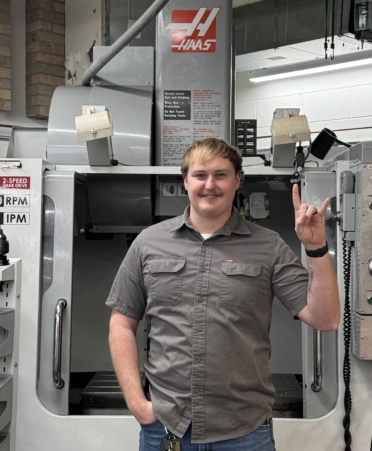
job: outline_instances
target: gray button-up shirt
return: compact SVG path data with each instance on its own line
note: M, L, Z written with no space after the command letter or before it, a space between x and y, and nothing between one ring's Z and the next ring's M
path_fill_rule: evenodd
M236 438L256 429L272 410L275 392L269 370L271 309L274 294L295 317L306 305L308 280L308 273L295 255L277 233L246 221L234 208L228 223L206 240L191 226L188 208L183 215L160 223L144 230L132 244L119 270L106 304L128 317L139 320L146 315L151 325L149 334L150 346L145 372L149 380L154 413L165 426L177 436L182 437L192 420L192 439L194 443L205 443Z

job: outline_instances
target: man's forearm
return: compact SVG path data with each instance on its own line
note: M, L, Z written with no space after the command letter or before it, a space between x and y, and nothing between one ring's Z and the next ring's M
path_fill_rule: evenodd
M335 274L329 254L327 254L322 257L318 258L307 257L307 262L309 273L309 280L307 298L307 306L298 316L309 325L319 330L326 331L331 331L337 329L340 319L340 306L337 282Z
M145 424L154 421L151 403L147 400L143 392L140 377L138 361L138 352L135 331L130 328L126 327L111 320L110 327L109 341L113 364L128 407L132 413L140 423Z

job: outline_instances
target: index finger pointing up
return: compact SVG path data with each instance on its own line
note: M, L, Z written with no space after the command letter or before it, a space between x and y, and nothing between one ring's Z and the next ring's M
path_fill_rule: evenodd
M301 200L299 194L299 189L298 184L295 183L293 186L292 192L292 196L293 204L295 211L298 211L300 208L301 204Z

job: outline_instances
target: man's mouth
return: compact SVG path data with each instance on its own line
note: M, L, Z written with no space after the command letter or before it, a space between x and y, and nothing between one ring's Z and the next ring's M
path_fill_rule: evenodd
M203 194L205 195L201 195L201 197L205 198L209 199L208 198L212 199L213 198L221 197L221 195L213 194Z

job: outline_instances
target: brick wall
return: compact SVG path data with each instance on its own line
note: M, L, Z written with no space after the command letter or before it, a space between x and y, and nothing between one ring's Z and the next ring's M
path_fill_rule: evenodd
M11 80L10 57L10 0L0 0L0 111L7 111L11 110Z
M52 95L55 88L65 84L65 70L64 66L65 52L65 0L26 0L26 116L30 118L48 119L49 111Z

